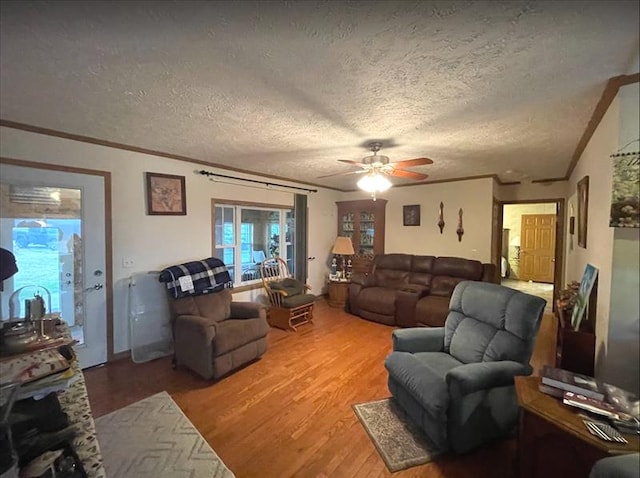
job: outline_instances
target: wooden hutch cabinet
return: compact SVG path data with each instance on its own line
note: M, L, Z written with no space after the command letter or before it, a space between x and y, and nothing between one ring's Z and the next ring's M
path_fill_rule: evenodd
M374 200L368 199L366 200L357 200L336 202L338 210L338 235L351 238L356 255L353 259L353 272L368 272L374 255L384 253L385 211L387 200L381 199Z

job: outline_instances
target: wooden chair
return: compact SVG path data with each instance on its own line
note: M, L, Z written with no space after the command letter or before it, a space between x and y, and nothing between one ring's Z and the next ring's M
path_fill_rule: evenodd
M291 277L287 263L279 257L273 257L263 261L260 265L261 278L270 303L270 307L268 315L268 321L271 326L287 330L295 330L300 325L312 322L313 316L313 307L316 299L314 295L306 293L311 287Z

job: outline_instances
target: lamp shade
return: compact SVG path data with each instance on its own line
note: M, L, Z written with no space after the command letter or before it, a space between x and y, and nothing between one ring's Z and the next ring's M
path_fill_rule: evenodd
M333 254L344 255L353 255L355 254L351 239L348 237L338 236L335 241L332 251Z

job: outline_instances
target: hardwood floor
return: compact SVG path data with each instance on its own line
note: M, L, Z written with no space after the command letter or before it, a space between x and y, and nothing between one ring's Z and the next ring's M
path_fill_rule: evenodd
M94 416L98 417L163 390L168 392L204 437L238 478L251 477L432 477L460 478L474 476L501 478L510 477L515 453L515 440L501 441L462 456L444 456L432 463L390 474L350 405L389 396L383 360L391 350L390 327L364 320L328 306L323 299L316 306L314 324L302 327L296 333L270 329L268 351L260 360L215 383L203 380L183 367L172 371L169 357L142 364L134 364L128 359L84 371ZM543 321L532 362L536 371L543 363L552 363L555 349L555 321L548 314Z

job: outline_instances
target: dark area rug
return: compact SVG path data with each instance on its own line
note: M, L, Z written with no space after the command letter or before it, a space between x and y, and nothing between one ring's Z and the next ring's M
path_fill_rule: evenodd
M354 411L373 442L376 448L389 470L393 472L430 462L438 455L433 452L427 437L414 425L408 419L405 414L397 405L393 399L389 398L381 400L353 405Z

